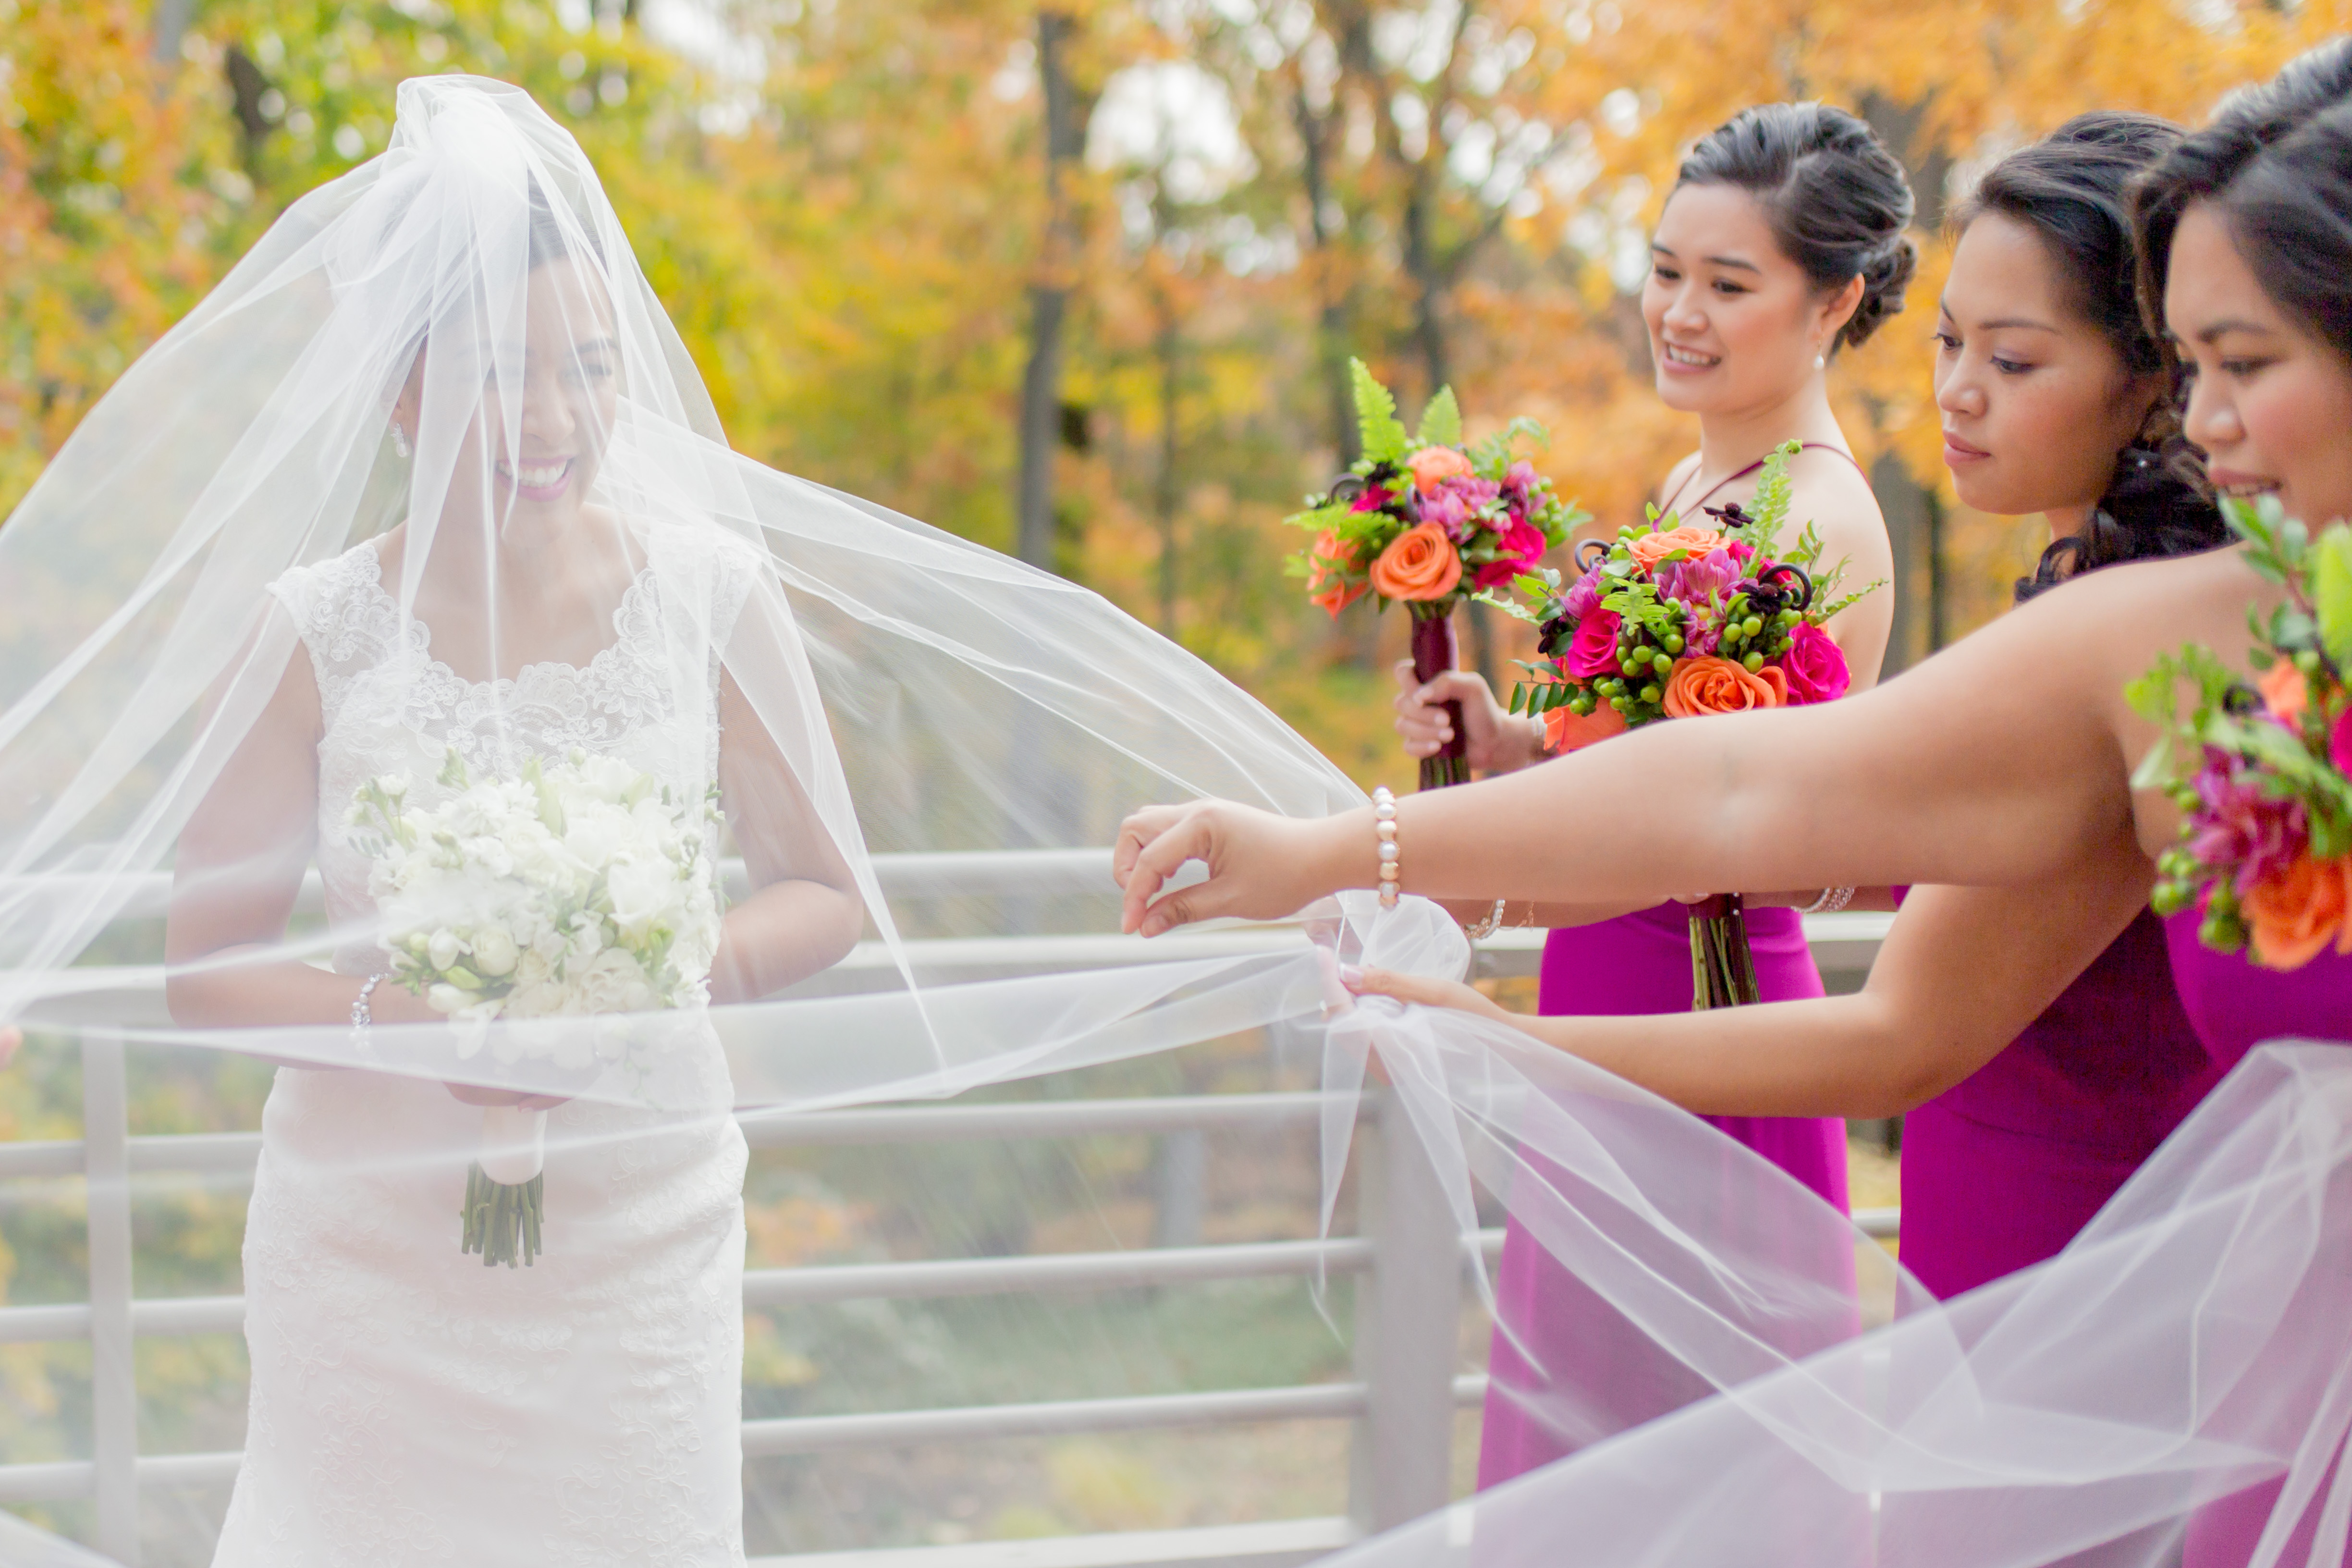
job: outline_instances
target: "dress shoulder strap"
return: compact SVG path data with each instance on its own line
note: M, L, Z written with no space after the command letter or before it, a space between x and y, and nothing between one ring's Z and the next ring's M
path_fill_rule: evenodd
M1717 482L1693 502L1691 510L1695 511L1704 508L1706 502L1723 489L1759 471L1768 459L1760 458ZM1832 453L1843 458L1867 481L1867 474L1851 453L1839 447L1821 442L1801 442L1800 450L1821 450Z

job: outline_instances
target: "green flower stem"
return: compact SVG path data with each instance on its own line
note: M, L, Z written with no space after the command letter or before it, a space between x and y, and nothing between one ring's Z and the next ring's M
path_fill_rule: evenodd
M462 1255L481 1254L486 1268L504 1264L510 1268L532 1264L543 1249L542 1235L544 1172L521 1185L509 1185L488 1179L478 1163L469 1165L467 1194L462 1211Z

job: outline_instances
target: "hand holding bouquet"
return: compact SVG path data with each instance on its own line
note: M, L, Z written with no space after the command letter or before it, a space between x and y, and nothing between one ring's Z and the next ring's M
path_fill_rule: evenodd
M1735 505L1712 512L1719 526L1687 525L1652 508L1644 525L1626 528L1612 542L1588 541L1579 547L1572 583L1549 569L1517 579L1538 607L1503 606L1540 626L1541 663L1523 665L1531 678L1516 687L1509 708L1544 718L1549 748L1567 751L1657 721L1830 700L1844 694L1851 681L1843 653L1824 627L1832 617L1881 584L1837 597L1844 563L1822 568L1822 542L1809 523L1785 552L1779 542L1793 494L1787 466L1800 447L1791 441L1770 454L1763 464L1751 513ZM1728 894L1693 907L1695 1008L1756 1001L1757 985L1738 896Z
M1425 680L1455 666L1451 612L1462 598L1507 584L1536 568L1546 552L1563 542L1586 515L1559 500L1531 465L1512 456L1520 435L1546 438L1541 426L1521 417L1475 447L1463 445L1459 409L1450 387L1439 390L1422 416L1418 435L1409 437L1396 416L1394 398L1359 360L1349 363L1363 455L1351 470L1286 521L1317 532L1315 543L1287 564L1289 574L1304 577L1311 601L1333 616L1369 594L1379 606L1404 603L1413 618L1415 674ZM1467 781L1458 711L1454 742L1422 765L1423 788Z
M2135 788L2167 788L2184 813L2179 842L2162 856L2152 903L2160 916L2198 908L2200 941L2220 952L2250 950L2254 962L2274 970L2294 970L2328 948L2352 954L2352 704L2344 672L2352 666L2352 529L2339 523L2313 540L2304 523L2286 519L2273 498L2225 503L2224 516L2247 544L2247 564L2288 590L2288 602L2252 623L2252 681L2239 677L2210 649L2192 644L2162 659L2128 691L2135 709L2164 727L2165 733L2134 774ZM2194 707L2181 712L2182 688L2195 691Z
M348 818L354 846L373 857L370 882L393 961L392 977L458 1025L458 1058L471 1058L499 1019L598 1016L702 1005L719 939L719 913L709 829L717 816L709 797L688 802L626 763L575 751L552 767L532 759L517 778L474 779L453 749L437 781L451 793L436 806L411 810L406 776L371 779L358 790ZM537 1149L544 1114L519 1132L512 1111L486 1111L486 1156L469 1172L463 1249L513 1267L519 1246L525 1264L539 1248L541 1183ZM585 1023L576 1029L499 1032L490 1049L502 1063L531 1056L570 1069L624 1059L627 1030Z

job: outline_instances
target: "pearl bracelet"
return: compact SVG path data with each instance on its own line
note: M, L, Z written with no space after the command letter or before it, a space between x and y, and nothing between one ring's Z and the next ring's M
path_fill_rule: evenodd
M1857 889L1851 886L1833 888L1825 888L1814 902L1800 910L1801 915L1836 912L1844 909L1853 897Z
M1391 791L1384 785L1375 787L1372 794L1379 860L1379 905L1384 910L1396 908L1400 891L1400 850L1397 840L1397 806Z
M351 1023L354 1031L364 1031L372 1027L372 994L382 982L392 977L389 973L378 973L364 981L352 1006L351 1013Z
M1475 925L1464 927L1465 935L1472 942L1483 941L1492 936L1502 923L1507 900L1498 899L1486 916Z

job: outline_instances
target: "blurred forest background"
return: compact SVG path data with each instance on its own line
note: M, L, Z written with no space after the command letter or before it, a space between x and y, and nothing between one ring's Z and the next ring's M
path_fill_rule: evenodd
M1837 369L1835 388L1895 526L1902 579L1895 658L1906 663L1994 614L2041 542L2038 521L1970 516L1945 490L1927 374L1946 204L1990 157L2094 105L2200 118L2221 93L2345 24L2346 0L1945 0L1907 7L1864 0L0 0L0 513L9 509L110 380L199 298L288 203L385 146L397 80L420 72L477 71L525 85L586 145L741 450L1047 565L1101 591L1244 684L1364 780L1395 772L1383 670L1402 633L1360 610L1334 626L1279 572L1298 540L1278 520L1349 458L1343 362L1360 353L1412 405L1450 379L1475 430L1525 412L1555 432L1542 466L1613 529L1695 434L1654 401L1635 302L1645 235L1682 147L1747 103L1817 95L1866 113L1912 169L1927 258L1905 316ZM1492 672L1507 667L1481 628L1471 655Z

